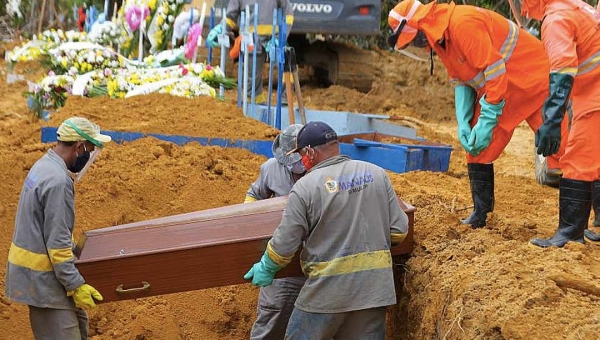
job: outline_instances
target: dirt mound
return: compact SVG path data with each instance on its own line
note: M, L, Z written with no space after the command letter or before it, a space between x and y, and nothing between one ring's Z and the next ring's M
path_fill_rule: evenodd
M85 116L107 130L171 134L238 139L272 139L278 134L278 130L250 118L244 117L240 109L235 105L223 102L211 97L200 97L192 99L181 98L164 94L157 94L148 96L138 96L117 100L106 97L97 98L71 97L67 100L66 106L55 112L49 122L50 125L57 126L65 119L72 116Z

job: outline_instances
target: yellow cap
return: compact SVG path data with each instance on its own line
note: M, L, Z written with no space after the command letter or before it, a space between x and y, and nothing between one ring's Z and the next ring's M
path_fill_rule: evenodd
M86 140L92 143L97 147L102 148L104 143L111 142L111 136L101 134L99 126L85 118L79 117L71 117L63 122L59 127L57 131L57 140L65 142L80 141L84 141Z

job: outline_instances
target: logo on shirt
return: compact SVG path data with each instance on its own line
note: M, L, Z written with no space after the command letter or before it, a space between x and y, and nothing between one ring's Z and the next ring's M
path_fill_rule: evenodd
M343 190L348 192L350 194L356 193L361 191L367 188L369 183L373 182L374 178L371 172L369 171L362 173L357 173L340 177L338 180L339 184L339 190Z
M330 177L329 176L326 180L324 185L325 185L326 190L330 193L334 193L338 191L338 182L332 178Z
M33 189L37 181L38 181L38 177L34 174L31 174L31 173L26 177L25 182L25 186L29 189Z

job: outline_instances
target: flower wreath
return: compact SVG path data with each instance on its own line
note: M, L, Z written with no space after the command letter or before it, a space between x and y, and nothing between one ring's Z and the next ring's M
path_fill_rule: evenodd
M126 19L129 26L132 31L136 31L140 26L142 22L150 13L148 7L144 6L140 7L136 6L132 6L127 9L126 14Z
M197 23L193 25L192 25L189 30L188 32L186 45L184 50L185 56L188 60L191 60L197 47L198 40L202 30L200 26L201 25Z

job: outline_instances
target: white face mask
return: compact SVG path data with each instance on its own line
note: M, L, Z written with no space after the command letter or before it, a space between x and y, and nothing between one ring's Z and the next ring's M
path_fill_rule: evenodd
M306 172L306 170L300 159L300 161L290 164L287 164L286 166L292 173L297 174L302 174Z

